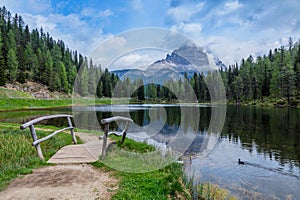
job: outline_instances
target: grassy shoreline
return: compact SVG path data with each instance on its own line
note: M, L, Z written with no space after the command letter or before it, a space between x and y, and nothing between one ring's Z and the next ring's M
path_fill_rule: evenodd
M119 99L116 100L108 98L102 99L83 98L71 99L72 98L66 99L45 99L23 98L0 98L0 112L8 111L27 110L49 109L52 108L60 108L76 106L104 105L111 104L124 104L128 103L133 104L180 104L177 102L164 102L142 101L131 101L129 102L125 100ZM227 102L226 105L247 106L263 107L276 108L285 108L289 107L296 108L300 108L300 103L296 101L293 105L288 105L286 101L280 101L266 100L264 101L258 101L254 102L250 101L248 102L244 102L237 104L234 102ZM194 105L199 105L197 104L206 105L211 105L211 103L183 103L181 104Z
M196 194L194 189L185 178L181 164L174 162L160 169L144 173L130 173L116 170L107 166L100 160L91 165L102 170L111 172L112 175L120 179L119 188L112 198L117 200L122 199L192 199L193 196L198 195L198 199L211 199L210 197L218 196L219 199L235 199L230 196L228 191L223 190L212 185L202 184L196 187L202 188ZM6 123L0 123L0 138L2 142L0 144L0 191L6 188L9 183L17 177L31 173L33 169L49 165L44 161L39 160L36 154L36 150L31 145L31 138L29 130L20 131L18 124ZM61 147L72 143L70 135L66 134L60 134L42 143L42 148L46 161ZM118 147L135 152L135 153L153 151L153 147L144 143L136 142L126 138L124 145L117 144ZM49 131L38 131L41 136L49 134ZM38 127L47 130L52 129L52 127L46 126L40 126ZM111 138L115 140L118 138Z
M58 108L77 106L99 105L106 104L169 104L179 104L179 102L174 100L170 101L164 100L147 99L143 101L140 101L136 99L120 98L115 99L113 98L107 98L95 99L91 97L82 97L51 99L37 99L33 97L28 93L19 91L0 88L0 112L7 111L24 110L28 109L35 110L39 109ZM230 101L224 102L220 104L249 106L281 108L282 107L293 107L300 108L300 99L292 100L289 105L287 99L269 98L265 98L264 100L248 101L244 100L237 104L236 102ZM197 103L188 102L183 104L195 105L199 104L204 105L211 105L211 102Z
M31 145L32 141L30 132L28 129L21 131L18 124L7 123L0 123L0 163L0 190L3 190L11 181L19 176L31 173L33 169L43 166L48 165L45 161L41 161L37 156L35 148ZM69 144L72 144L72 139L70 135L64 134L60 134L40 144L42 149L43 149L43 153L46 160L50 158L53 155L62 147ZM40 131L39 129L38 136L42 137L50 134L52 132L46 131ZM77 141L80 141L79 137Z
M97 99L96 101L93 99L83 99L75 100L75 102L71 99L42 99L22 98L1 98L0 101L0 112L7 111L26 110L30 109L31 110L46 109L55 108L59 108L75 106L85 106L97 104L97 105L106 104L110 104L112 100L108 99Z

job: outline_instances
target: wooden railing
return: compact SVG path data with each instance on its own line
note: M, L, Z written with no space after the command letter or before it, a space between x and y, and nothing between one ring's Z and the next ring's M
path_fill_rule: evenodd
M125 140L128 128L130 123L133 122L130 118L123 117L117 116L113 117L104 119L101 120L101 124L104 124L104 129L103 142L102 153L102 157L103 159L106 155L106 153L107 139L108 135L113 134L119 136L123 135L122 136L121 142L122 144ZM111 122L115 122L116 121L122 121L126 122L125 126L122 132L114 132L116 131L109 132L109 125Z
M27 128L28 127L30 129L33 141L32 145L36 148L38 155L40 159L44 160L43 154L40 145L40 143L56 135L57 134L66 130L70 130L72 138L74 144L77 144L76 137L74 133L74 128L71 119L74 116L70 115L61 114L57 115L53 115L40 117L32 120L20 126L20 129L23 130ZM67 118L68 123L68 127L61 129L56 131L51 134L39 139L38 139L34 125L35 124L39 122L45 120L52 119L54 118Z

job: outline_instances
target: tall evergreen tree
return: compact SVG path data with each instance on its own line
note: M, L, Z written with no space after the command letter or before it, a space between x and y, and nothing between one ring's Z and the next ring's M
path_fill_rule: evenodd
M15 36L12 30L9 30L7 38L8 38L7 43L6 45L8 50L7 57L7 79L12 82L13 82L17 79L18 71L18 60L19 60L17 56L17 45L15 40Z
M79 87L80 95L83 96L88 96L89 93L88 88L88 78L89 80L88 67L87 61L85 58L85 62L84 60L80 69L78 77L79 77Z
M29 74L26 76L30 79L36 81L38 81L38 77L36 76L38 73L38 60L36 55L32 49L32 46L30 41L29 43L27 43L25 51L25 63L26 69L27 69Z
M59 69L60 77L61 87L60 91L62 91L66 93L69 93L69 87L67 77L66 69L63 62L61 61L59 64Z
M2 86L6 84L6 80L5 65L3 53L2 49L3 45L2 40L2 33L0 29L0 86Z
M8 71L7 75L10 82L12 82L16 81L18 72L18 62L17 57L15 52L12 48L10 49L9 50L7 56L7 65Z
M18 51L18 61L19 65L18 66L18 70L17 81L19 81L21 83L25 83L27 78L26 75L27 74L28 74L26 70L25 61L25 54L23 46L19 46Z
M139 100L145 100L144 85L143 80L142 79L138 79L138 83L139 87L137 92L137 96Z

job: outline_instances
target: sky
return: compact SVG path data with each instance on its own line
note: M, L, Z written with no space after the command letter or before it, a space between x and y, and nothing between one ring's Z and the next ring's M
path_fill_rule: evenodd
M126 38L117 36L127 31L149 27L153 27L173 30L183 34L198 42L202 46L208 47L214 55L227 65L239 62L250 55L254 57L268 53L269 49L273 49L288 45L288 38L292 37L294 42L300 40L300 0L294 0L205 0L99 0L67 0L63 1L53 0L0 0L0 5L5 5L10 12L21 14L25 22L31 29L43 27L44 31L50 33L54 39L62 39L70 49L77 50L84 55L88 56L105 41L113 39L113 43L126 43ZM143 50L141 51L134 51L121 56L119 60L125 69L134 66L145 66L159 58L165 58L166 51L156 51L152 52Z

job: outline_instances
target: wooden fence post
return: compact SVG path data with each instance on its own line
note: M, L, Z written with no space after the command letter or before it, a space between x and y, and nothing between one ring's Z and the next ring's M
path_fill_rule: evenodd
M102 154L102 158L105 158L106 154L106 150L107 140L109 127L109 123L105 123L104 133L103 140Z
M38 139L37 136L36 132L35 131L34 125L31 125L29 126L33 140L34 141L36 141ZM44 160L43 154L39 143L35 145L35 147L38 153L39 158L43 160Z
M127 121L125 126L123 132L121 143L122 144L123 144L126 138L127 130L128 130L130 121Z
M71 120L70 117L67 117L69 127L72 127L70 130L72 137L73 143L76 144L77 144L76 136L75 136L74 132L74 128Z

